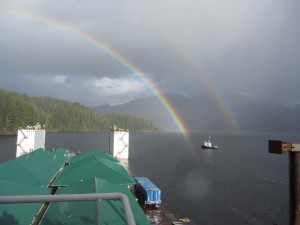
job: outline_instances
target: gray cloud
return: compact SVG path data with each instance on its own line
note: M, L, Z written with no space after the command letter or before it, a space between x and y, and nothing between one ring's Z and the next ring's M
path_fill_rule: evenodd
M299 94L297 85L300 83L299 66L300 51L298 42L300 38L298 25L299 17L299 3L294 0L287 1L273 0L262 1L254 0L239 1L235 0L222 1L218 0L208 1L190 0L144 1L132 0L124 2L120 1L89 1L67 0L54 3L48 0L36 1L30 0L25 2L12 0L0 2L0 88L27 93L31 95L50 95L92 106L105 103L122 103L135 98L149 95L151 92L140 76L131 71L137 67L152 82L164 92L178 92L191 95L198 94L216 89L219 93L230 91L243 93L258 99L279 101L283 103L297 103ZM128 68L127 62L131 62L132 68Z

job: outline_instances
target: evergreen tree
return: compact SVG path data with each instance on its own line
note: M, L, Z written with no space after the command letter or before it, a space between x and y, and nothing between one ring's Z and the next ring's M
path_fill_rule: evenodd
M7 91L0 89L0 134L15 133L19 127L24 127L28 125L34 125L38 122L41 124L46 125L47 130L66 131L103 131L107 130L116 123L120 127L132 130L133 131L156 131L159 129L150 121L142 118L138 118L127 115L101 115L95 111L78 103L72 103L54 98L48 97L30 97L26 95Z

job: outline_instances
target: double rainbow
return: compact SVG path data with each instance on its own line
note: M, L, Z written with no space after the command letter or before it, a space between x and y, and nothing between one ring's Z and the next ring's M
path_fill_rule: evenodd
M63 31L75 36L79 39L92 45L104 52L110 56L115 60L120 63L135 75L139 77L149 88L153 93L159 100L172 119L177 128L183 135L189 148L193 150L193 146L188 133L188 129L178 113L166 96L162 92L137 66L123 55L104 42L99 38L91 35L80 30L69 24L61 22L52 18L46 16L31 12L23 11L17 9L1 8L0 6L0 13L6 14L39 22L52 27Z

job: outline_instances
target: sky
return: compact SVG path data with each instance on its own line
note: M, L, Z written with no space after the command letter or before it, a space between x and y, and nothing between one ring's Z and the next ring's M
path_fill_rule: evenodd
M155 95L159 93L176 93L192 96L207 94L221 96L228 92L238 93L257 101L271 101L283 104L300 104L300 25L300 2L296 0L177 0L101 0L62 0L58 1L48 0L0 0L0 88L10 91L24 93L30 96L49 96L83 104L90 107L106 104L121 104L138 98Z

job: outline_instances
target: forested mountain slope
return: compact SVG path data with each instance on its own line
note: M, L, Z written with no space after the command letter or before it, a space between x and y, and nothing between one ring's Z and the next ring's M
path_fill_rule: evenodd
M152 122L148 120L127 115L102 115L87 107L83 106L78 103L73 103L49 97L30 97L26 95L0 89L0 134L4 134L15 133L19 127L24 127L28 125L34 125L38 122L43 125L46 125L46 130L69 131L106 131L115 124L119 127L123 128L127 128L133 131L148 131L159 130Z

